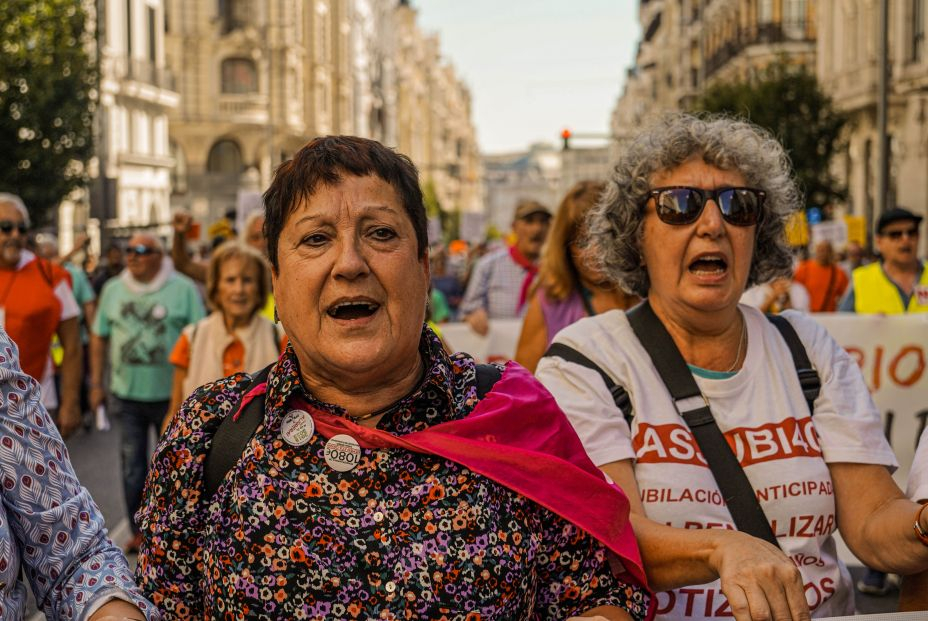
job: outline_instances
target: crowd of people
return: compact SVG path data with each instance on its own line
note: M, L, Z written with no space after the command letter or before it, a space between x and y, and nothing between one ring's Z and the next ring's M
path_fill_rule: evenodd
M740 619L805 619L854 613L854 584L836 549L836 533L870 570L860 589L883 592L886 572L903 575L900 609L928 611L928 430L919 448L905 492L890 477L898 464L857 364L808 313L841 311L886 314L928 312L928 275L917 253L922 217L900 207L883 212L875 226L876 259L851 243L839 255L828 240L817 240L806 259L786 244L785 223L802 205L787 156L775 138L747 121L675 114L638 130L607 179L576 183L555 209L533 199L517 203L509 237L475 249L430 247L418 172L410 159L372 140L346 136L314 138L276 170L261 211L246 218L239 234L193 253L190 215L177 213L170 241L143 231L112 247L96 270L76 265L77 253L59 256L54 237L29 238L29 213L19 197L0 193L0 379L4 500L0 515L0 617L21 617L27 580L49 619L305 618L310 619L700 619L725 614ZM132 536L124 551L139 554L134 578L121 551L107 538L100 512L74 475L63 442L101 407L120 420L121 479ZM481 364L440 338L443 321L462 321L485 336L495 319L524 318L513 364ZM755 450L760 436L777 450Z

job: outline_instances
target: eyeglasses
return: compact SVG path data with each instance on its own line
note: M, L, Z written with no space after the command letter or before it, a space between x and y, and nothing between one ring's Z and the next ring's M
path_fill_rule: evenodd
M4 234L10 234L15 228L19 233L21 235L25 235L29 230L24 222L16 222L9 220L2 220L0 223L0 231Z
M133 246L130 246L125 250L128 255L148 256L146 255L161 253L158 249L141 244Z
M701 215L708 200L712 199L718 206L725 221L735 226L748 226L756 224L760 219L766 194L761 190L744 187L733 187L711 190L682 186L671 186L652 189L646 197L655 199L656 213L662 222L672 225L687 225L696 221Z
M910 239L914 239L918 237L919 233L918 228L914 228L901 230L895 230L879 234L881 236L885 236L895 241L899 240L904 236Z

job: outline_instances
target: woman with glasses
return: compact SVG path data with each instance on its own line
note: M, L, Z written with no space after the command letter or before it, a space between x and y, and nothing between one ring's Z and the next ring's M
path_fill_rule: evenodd
M854 610L851 578L837 554L833 535L837 529L854 554L868 565L908 574L928 568L928 548L918 537L913 526L928 527L928 513L906 499L889 474L897 462L882 432L880 418L854 360L814 321L794 311L783 312L787 325L781 327L755 309L738 303L745 287L789 273L791 259L784 237L784 219L802 204L783 146L759 127L727 118L672 115L645 129L626 146L604 196L592 213L588 224L599 267L627 291L648 299L628 312L614 311L581 320L560 333L536 372L574 425L591 459L630 495L633 524L650 582L657 591L658 618L685 619L712 617L799 619L852 614ZM803 351L814 369L798 375Z
M560 330L582 318L615 309L625 309L637 302L638 298L628 294L592 267L583 238L583 220L604 190L605 183L586 180L576 183L565 195L554 218L541 258L537 279L533 285L516 353L515 360L533 372L545 351Z

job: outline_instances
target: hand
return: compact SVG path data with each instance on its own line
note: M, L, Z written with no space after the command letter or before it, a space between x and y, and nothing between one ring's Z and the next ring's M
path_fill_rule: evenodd
M185 235L189 230L194 222L191 215L183 211L178 211L173 214L172 221L172 226L176 234L181 235Z
M784 278L779 278L770 283L771 288L776 298L783 296L788 295L790 290L791 284L791 280Z
M754 619L789 619L804 621L811 619L800 572L793 562L778 548L758 538L736 531L726 531L723 541L710 556L709 563L719 576L722 590L729 602L732 612L738 621L747 621Z
M82 420L82 415L79 407L61 405L58 412L57 421L57 425L62 438L66 439L81 426Z
M465 322L478 334L482 336L486 336L489 330L487 310L480 308L467 315L465 318Z
M82 248L89 244L90 238L87 233L78 233L74 239L73 246L75 249Z

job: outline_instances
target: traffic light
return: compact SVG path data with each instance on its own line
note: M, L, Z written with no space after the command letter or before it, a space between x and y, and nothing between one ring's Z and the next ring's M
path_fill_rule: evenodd
M563 142L563 150L567 150L570 148L569 141L572 135L569 129L566 128L562 130L561 135Z

